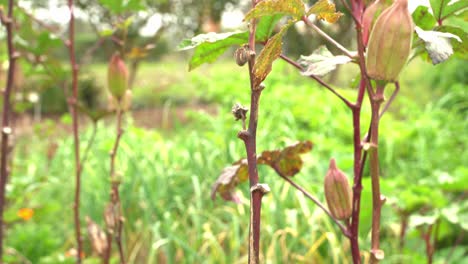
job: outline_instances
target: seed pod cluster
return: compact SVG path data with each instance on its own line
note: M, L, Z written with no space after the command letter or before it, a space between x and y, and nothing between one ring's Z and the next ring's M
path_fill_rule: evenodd
M375 23L369 38L366 61L367 73L371 79L389 82L396 82L399 74L407 62L411 49L412 36L413 30L413 23L412 18L408 10L408 0L396 0L393 4L382 12Z
M111 58L109 62L108 71L108 88L113 97L119 101L123 98L128 88L128 71L124 61L118 53L115 53Z
M342 171L338 169L335 160L331 159L328 171L325 177L324 184L324 192L328 207L332 216L336 219L340 220L344 220L350 217L352 213L352 191L349 184L347 177Z

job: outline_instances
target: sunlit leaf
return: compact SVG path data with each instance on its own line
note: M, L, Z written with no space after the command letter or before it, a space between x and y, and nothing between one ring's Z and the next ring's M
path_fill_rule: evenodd
M321 46L310 55L308 56L301 56L298 62L303 66L305 70L301 74L305 76L315 75L316 76L323 76L332 71L335 70L337 65L341 64L345 64L351 61L351 58L342 55L334 56L325 46Z
M456 35L449 33L434 31L425 31L418 27L415 27L415 30L418 36L425 44L425 48L431 59L433 64L437 64L442 62L448 59L453 53L453 48L450 40L455 39L461 43L461 39Z
M99 35L102 37L107 37L113 35L114 31L113 29L105 29L101 31L100 30Z
M254 83L254 87L258 87L263 80L265 80L266 76L271 72L273 62L279 57L282 51L282 38L285 33L291 24L283 26L283 28L277 34L270 38L266 44L263 48L258 57L253 68L253 72L255 77Z
M312 143L309 141L302 141L295 144L288 146L281 150L265 151L258 157L258 164L263 164L268 165L280 173L285 176L293 176L299 172L303 166L303 162L300 155L310 151L312 148Z
M436 213L432 215L421 215L415 214L411 216L410 221L410 226L413 227L417 227L427 225L431 225L435 223L440 217L441 216L437 213Z
M300 19L305 13L305 8L304 3L300 0L291 0L287 1L283 0L263 0L255 6L255 8L249 11L246 15L244 19L245 21L256 18L273 15L277 14L290 15L296 19Z
M421 29L428 30L432 29L436 23L436 21L434 17L429 10L430 9L426 6L418 6L412 14L413 22L414 22L416 26L420 27Z
M430 0L431 7L434 15L437 21L442 21L448 17L456 13L457 12L467 8L468 6L468 1L464 0L456 0L458 1L450 0Z
M312 14L316 15L318 20L319 19L324 20L330 23L334 23L338 21L338 20L343 14L340 12L336 12L336 8L334 3L332 3L327 0L320 0L314 4L307 12L307 16L312 15Z
M256 40L259 41L267 41L268 39L272 34L276 25L278 22L282 17L282 15L278 15L266 16L262 17L259 21L257 25L256 32Z
M211 196L212 200L215 200L217 192L225 201L232 201L236 203L240 203L240 199L235 192L235 188L238 184L247 180L248 178L248 168L246 159L243 159L230 166L224 168L221 174L213 185L211 192Z
M198 35L191 39L187 39L181 42L178 47L179 50L186 50L196 48L192 57L189 63L189 70L192 70L201 65L205 63L213 62L228 49L231 45L240 45L246 43L248 40L248 32L230 32L228 33L210 33Z

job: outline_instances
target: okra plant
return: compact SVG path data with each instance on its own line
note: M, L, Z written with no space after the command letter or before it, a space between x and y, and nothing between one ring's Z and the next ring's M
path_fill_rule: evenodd
M232 47L236 48L234 55L236 63L240 66L247 64L250 90L250 109L236 104L232 110L236 120L242 119L243 125L237 136L244 142L247 158L240 160L225 168L213 186L212 197L215 198L217 193L225 200L239 202L234 189L240 183L249 179L250 195L249 264L260 263L260 227L262 198L269 190L268 185L263 183L258 174L258 165L268 165L283 179L309 198L331 218L349 240L353 263L362 263L362 254L369 253L371 263L378 263L386 256L380 245L380 232L381 210L387 198L380 192L379 143L379 121L397 95L400 88L398 80L400 74L411 60L417 56L428 58L435 64L445 61L455 52L466 57L466 33L462 29L446 25L447 19L466 8L467 4L460 1L451 4L443 0L430 0L431 13L427 11L429 7L419 7L411 14L408 7L408 0L378 0L372 4L362 0L341 0L344 13L337 11L334 3L327 0L319 0L310 6L301 0L283 1L279 0L252 0L250 9L245 15L244 20L247 31L202 34L183 41L179 46L180 50L195 49L188 65L190 71L205 63L211 63ZM290 178L303 167L299 154L312 150L312 143L308 141L297 143L282 150L264 151L257 156L256 134L259 115L260 98L263 90L268 89L264 83L271 71L273 62L282 59L297 69L305 76L317 82L334 94L347 106L352 114L353 148L353 179L351 187L346 175L338 169L338 162L328 156L322 159L330 161L330 167L325 179L325 192L328 208ZM303 22L343 54L334 55L324 47L318 47L311 55L295 60L284 53L282 48L285 34L292 25ZM355 101L348 100L321 78L338 66L347 63L356 64L360 71ZM367 160L372 184L372 215L371 248L361 248L359 242L359 218L361 206L362 178ZM351 51L332 38L317 25L317 20L335 24L346 13L352 17L355 27L355 51ZM367 131L361 131L363 106L366 96L371 110L371 120ZM393 88L391 96L386 99L384 91Z

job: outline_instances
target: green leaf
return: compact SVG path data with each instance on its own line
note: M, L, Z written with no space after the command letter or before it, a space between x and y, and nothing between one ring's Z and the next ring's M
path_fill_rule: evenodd
M452 0L430 0L431 7L434 15L437 21L443 21L443 20L457 12L462 10L468 7L468 1L464 0L460 0L456 1Z
M449 26L442 26L436 28L437 31L449 33L453 34L457 36L461 39L461 42L457 41L454 39L450 40L453 47L455 53L454 55L461 58L466 59L468 59L468 35L463 29L459 27Z
M425 44L425 48L431 59L433 64L437 64L442 62L448 59L453 53L453 48L450 39L455 39L461 42L461 39L456 35L449 33L434 31L425 31L419 28L420 27L415 27L415 30L418 36Z
M415 10L412 15L413 21L415 25L425 30L429 30L433 28L436 23L436 21L434 17L430 12L428 7L426 6L418 6Z
M119 0L99 0L100 3L109 10L114 13L121 13L123 10L123 1Z
M307 16L309 16L313 14L317 16L317 19L322 20L324 20L330 23L335 23L343 14L340 12L336 12L336 8L334 3L329 2L329 0L318 0L307 12Z
M100 3L110 11L114 13L119 14L127 11L138 11L143 9L145 5L142 5L141 0L130 0L126 1L118 0L99 0Z
M113 35L114 31L114 29L105 29L101 31L100 30L99 35L102 37L107 37Z
M205 63L213 62L228 49L231 45L240 45L246 43L248 40L248 32L230 32L228 33L210 33L198 35L190 39L183 40L178 47L179 50L185 50L189 49L196 48L192 57L189 63L189 71L194 69L199 66Z
M282 17L282 15L278 14L277 15L267 16L262 17L258 23L257 25L256 32L256 40L259 41L267 41L268 39L272 34L276 25L278 22Z
M323 45L314 51L311 55L307 56L301 56L298 62L303 66L305 70L301 74L305 76L315 75L316 76L323 76L336 69L336 66L340 64L345 64L351 61L351 58L341 55L335 56Z
M250 10L246 15L244 19L245 21L265 16L268 16L277 14L290 15L298 20L305 15L305 8L304 3L300 0L291 0L287 1L283 0L264 0L257 4L254 9Z
M279 57L282 51L282 38L285 33L291 24L289 24L284 26L278 33L269 39L267 43L261 51L257 59L253 68L254 78L255 76L253 86L257 88L260 84L267 76L271 71L273 62Z

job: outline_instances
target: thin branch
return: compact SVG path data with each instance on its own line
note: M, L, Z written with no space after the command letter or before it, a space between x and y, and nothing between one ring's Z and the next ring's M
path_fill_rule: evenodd
M5 90L3 90L3 111L2 115L1 140L0 178L0 263L2 263L3 257L4 219L4 210L5 202L6 184L8 180L9 173L8 162L9 155L12 147L9 142L10 136L13 132L10 126L11 110L11 95L14 84L16 61L18 55L15 51L13 44L13 15L14 1L10 0L8 2L8 9L6 18L4 15L2 9L0 9L0 18L2 23L6 29L6 33L8 54L9 64Z
M380 120L382 117L394 100L400 89L400 87L399 82L395 82L395 88L391 96L384 106L380 114L379 115Z
M320 35L326 40L340 50L347 56L352 59L354 59L357 57L354 55L339 43L323 31L312 22L305 16L301 18L305 23L307 25L317 32Z
M83 165L87 160L89 153L94 142L97 132L97 122L93 121L92 126L92 133L90 138L87 143L85 150L80 163Z
M83 252L82 245L81 229L80 218L80 202L81 180L81 169L82 171L80 160L80 145L78 127L78 111L77 107L78 99L78 67L75 54L75 48L74 44L75 40L74 15L73 0L68 0L68 6L70 11L69 34L69 39L66 43L68 47L69 52L72 77L72 96L68 101L70 110L72 115L72 121L74 145L75 167L75 185L74 210L75 232L77 248L76 260L77 264L82 263L81 254Z
M352 109L356 106L345 98L329 85L323 81L323 80L318 77L314 75L308 75L308 77L313 79L330 91L343 101L348 107ZM280 54L280 58L287 62L301 71L304 71L304 68L296 62L294 61L290 58L283 54Z
M114 221L110 226L108 222L107 238L108 246L106 251L104 255L104 263L109 263L111 255L112 236L114 236L118 249L121 264L125 264L125 260L122 243L122 230L124 219L123 220L121 205L119 191L120 180L116 172L115 165L115 161L120 142L123 134L122 123L122 117L123 111L121 108L120 103L117 109L116 138L113 147L110 153L110 178L111 182L110 201L110 207L112 209L109 213L113 215L108 215L106 218L110 218Z
M350 234L348 229L338 220L334 218L328 209L316 198L312 195L306 190L294 182L291 178L284 175L277 167L273 166L273 168L277 174L287 182L290 184L313 202L327 214L338 226L346 237L350 237L351 234Z
M54 28L54 27L38 19L32 14L24 8L18 5L16 5L17 9L18 9L25 15L35 23L39 26L43 28L52 33L56 34L58 38L59 38L64 42L62 43L67 43L67 38L63 36L61 36L59 31L58 28Z

